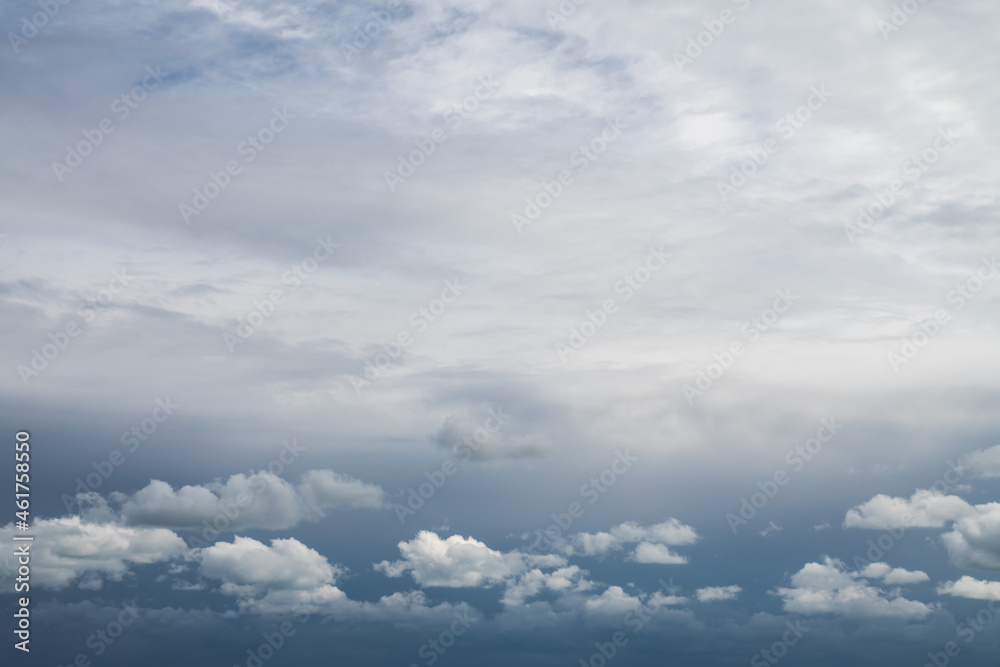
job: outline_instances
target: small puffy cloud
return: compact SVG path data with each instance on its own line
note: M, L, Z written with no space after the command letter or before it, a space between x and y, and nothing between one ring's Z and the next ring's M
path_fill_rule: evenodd
M962 567L972 567L993 570L1000 570L1000 503L989 503L973 507L971 512L954 523L952 530L942 536L952 562Z
M509 583L501 600L505 606L516 606L546 590L561 594L573 592L584 592L593 588L594 583L586 579L587 571L583 570L576 566L567 566L550 573L546 573L537 568L530 570Z
M626 545L637 544L636 548L629 554L629 559L639 563L660 564L683 564L688 562L686 557L673 553L668 547L694 544L698 539L698 535L692 527L672 518L666 521L647 527L641 526L634 522L626 522L618 525L605 532L575 534L567 546L570 553L592 556L604 555L613 550L620 550Z
M270 472L232 475L228 480L205 485L188 485L175 490L166 482L154 480L133 495L123 499L122 516L126 524L182 529L213 527L219 530L240 530L250 528L283 529L291 528L304 520L319 520L330 509L341 507L366 508L370 509L385 507L382 489L378 487L329 470L315 470L307 473L297 488Z
M918 490L908 499L892 497L880 494L868 501L848 511L844 521L844 528L884 529L902 526L913 528L939 528L968 514L973 509L967 502L956 496L947 496L931 490Z
M584 609L589 613L603 615L622 615L630 611L637 610L643 606L641 598L628 595L620 586L611 586L599 596L587 600L584 604Z
M699 602L711 602L718 601L735 600L742 591L742 587L735 585L720 587L707 587L696 590L696 596Z
M221 542L194 552L192 558L200 563L200 571L205 577L222 580L221 593L239 598L241 610L252 609L256 611L274 611L296 609L315 609L346 601L346 595L334 585L336 578L343 572L340 568L329 563L325 557L295 539L276 539L268 546L254 539L236 536L232 543Z
M859 573L861 576L871 579L880 579L885 583L891 585L902 585L929 581L929 577L925 572L919 571L909 571L902 568L893 568L885 563L881 562L876 562L869 565Z
M988 600L1000 600L1000 582L979 580L969 576L964 576L955 582L946 582L940 585L936 591L940 594L973 599Z
M646 542L641 542L636 547L629 559L641 564L661 564L666 565L681 564L685 564L689 561L686 557L673 553L666 545Z
M398 546L403 559L395 562L383 561L374 567L391 577L399 577L408 571L420 586L462 587L480 587L494 585L524 570L523 558L516 552L505 554L491 549L477 540L456 535L443 539L429 531L420 531L413 540L400 542Z
M130 564L148 564L166 561L185 554L188 550L184 540L170 530L159 528L128 527L114 522L88 522L78 516L56 519L38 519L33 523L32 562L32 583L44 588L63 589L75 582L82 588L88 590L100 590L103 578L119 582L128 571ZM0 529L0 539L5 545L15 544L12 539L16 532L12 523Z
M776 593L783 599L785 612L811 615L820 614L833 614L853 618L891 618L909 620L925 619L935 608L918 601L905 599L896 592L887 592L870 585L863 575L846 571L842 562L827 557L823 563L808 563L791 578L791 587L777 589Z
M961 462L961 467L970 469L974 476L984 478L1000 478L1000 444L989 448L972 452L962 457Z

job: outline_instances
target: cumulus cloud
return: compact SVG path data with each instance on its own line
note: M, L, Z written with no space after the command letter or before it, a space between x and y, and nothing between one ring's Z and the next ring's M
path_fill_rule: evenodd
M696 598L701 602L708 602L734 600L738 598L740 592L742 592L742 587L735 585L720 587L707 587L696 590Z
M490 586L501 582L524 569L524 561L518 552L506 554L494 550L477 540L456 535L443 539L429 531L420 531L413 540L400 542L398 546L403 559L393 562L383 561L374 567L391 577L399 577L408 571L415 581L422 586L458 587L475 587Z
M177 529L196 529L208 526L218 529L240 530L250 528L288 529L305 520L319 520L329 510L343 507L374 509L385 507L383 492L379 487L327 470L314 470L306 473L297 487L269 472L233 475L227 480L204 485L184 486L176 490L164 481L153 480L145 487L126 499L121 511L124 521L131 525L156 526Z
M783 600L785 612L811 615L830 614L854 618L891 618L907 620L921 620L933 612L934 607L923 603L901 597L898 591L887 592L870 585L862 574L848 572L841 561L827 557L823 563L808 563L791 578L791 587L778 588L776 592Z
M75 582L82 588L90 590L101 589L103 579L119 581L128 573L130 564L148 564L167 561L185 554L188 550L184 540L170 530L159 528L129 527L114 523L87 522L78 516L56 519L37 519L32 526L34 539L31 546L32 564L32 584L51 589L63 589ZM17 534L12 523L0 529L0 537L6 545L15 544L11 538Z
M940 585L936 591L940 594L973 599L988 600L1000 600L1000 582L979 580L967 575L954 582L946 582Z
M1000 503L989 503L972 507L970 513L955 522L951 531L942 536L952 562L963 567L972 567L993 570L1000 570Z
M897 584L900 585L925 582L929 580L929 576L924 571L909 571L902 568L893 568L885 563L881 562L875 562L865 567L860 573L862 577L880 579L885 583L891 585Z
M237 536L232 543L221 542L194 552L192 558L200 563L200 573L206 577L222 580L221 593L239 598L240 610L274 611L297 609L313 610L346 600L346 595L333 584L343 570L329 563L325 557L293 538L272 540L270 546L250 538Z
M686 557L676 554L667 547L672 546L680 546L694 544L698 539L698 535L692 527L672 518L664 522L646 527L640 526L634 522L626 522L613 527L608 532L588 533L579 533L572 537L567 547L569 553L590 556L604 555L613 550L622 550L626 545L637 544L636 548L627 557L636 562L650 564L683 564L688 562Z
M918 490L908 499L893 497L881 494L847 512L844 522L844 528L884 529L902 526L914 528L938 528L971 512L971 506L964 500L956 496L947 496L933 490Z
M1000 478L1000 444L992 447L972 452L963 456L960 462L962 467L969 468L972 472L974 476L984 478Z

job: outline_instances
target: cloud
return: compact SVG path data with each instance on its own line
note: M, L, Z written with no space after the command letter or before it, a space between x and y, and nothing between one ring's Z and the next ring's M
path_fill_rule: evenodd
M823 563L808 563L791 578L791 587L777 589L776 593L783 599L785 612L810 615L821 614L832 614L853 618L892 618L910 620L920 620L932 613L935 608L924 603L903 598L897 593L889 593L869 585L861 574L847 572L842 562L827 557Z
M909 500L879 494L868 501L848 511L844 521L844 528L886 529L902 526L912 528L938 528L971 512L971 506L958 496L946 496L932 490L917 490Z
M611 586L600 595L584 602L584 609L589 613L601 615L622 615L630 611L635 611L643 606L640 598L628 595L620 586Z
M974 476L984 478L1000 478L1000 445L996 445L986 449L974 451L963 456L960 462L961 466L967 468L971 469Z
M765 537L769 535L775 533L780 532L784 529L771 521L768 526L764 529L760 531L760 535Z
M385 507L383 491L378 487L328 470L314 470L306 473L297 487L269 472L233 475L228 480L205 485L185 486L175 490L166 482L154 480L125 501L121 511L125 524L155 526L177 529L193 529L213 527L217 530L240 530L250 528L288 529L305 520L319 520L329 509L349 507L353 508L374 509Z
M272 540L270 546L250 538L237 536L232 543L221 542L195 551L191 557L200 563L200 571L203 576L223 581L220 592L239 598L240 610L272 611L298 609L316 609L340 602L346 602L346 595L333 584L343 569L329 563L325 557L293 538Z
M608 532L588 533L578 533L572 537L566 547L570 554L577 553L588 556L600 556L632 544L638 544L627 559L646 564L683 564L688 562L686 557L673 553L668 547L694 544L699 538L694 528L672 518L666 521L647 527L643 527L634 522L626 522L613 527Z
M738 598L739 594L743 590L740 586L734 585L720 587L707 587L696 590L696 596L699 602L708 602L734 600Z
M510 415L505 415L502 409L482 412L475 417L450 415L431 438L439 448L449 450L463 460L481 461L511 459L543 458L551 452L552 446L548 438L539 434L524 434L516 435L507 433L512 427Z
M952 562L962 567L972 567L993 570L1000 570L1000 503L989 503L972 507L971 512L954 523L952 530L942 536Z
M860 575L869 579L873 578L880 579L885 583L890 585L899 584L909 584L929 581L929 577L924 571L909 571L902 568L893 568L882 562L876 562L869 565L859 573Z
M32 566L32 584L56 590L65 588L76 581L80 588L95 590L102 588L102 578L118 582L128 573L130 564L142 565L167 561L185 554L188 550L184 540L170 530L158 528L128 527L115 523L102 523L86 522L79 515L56 519L37 519L31 528L35 539L31 544ZM0 529L0 537L6 545L15 544L11 538L17 533L11 523Z
M1000 600L1000 582L978 580L967 575L954 582L946 582L940 585L936 591L940 594L973 599L988 600Z
M506 554L493 550L477 540L454 535L444 539L429 531L420 531L413 540L400 542L398 546L403 559L395 562L383 561L374 566L390 577L398 577L408 572L419 585L427 587L435 586L448 587L477 587L490 586L501 582L524 569L523 559L517 552Z
M523 604L528 599L536 596L545 590L560 594L564 594L572 592L584 592L590 590L594 587L594 583L586 579L587 571L581 569L577 566L566 566L548 574L537 568L524 573L508 584L501 601L505 606L517 606Z

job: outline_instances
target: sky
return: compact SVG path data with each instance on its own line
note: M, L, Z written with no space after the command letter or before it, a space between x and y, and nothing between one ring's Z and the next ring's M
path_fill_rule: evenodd
M0 520L4 665L447 665L526 666L994 665L1000 644L1000 355L1000 233L997 226L1000 5L984 0L654 1L624 0L388 0L376 2L227 0L12 0L0 6L0 198L0 418L7 469L28 475L28 503Z

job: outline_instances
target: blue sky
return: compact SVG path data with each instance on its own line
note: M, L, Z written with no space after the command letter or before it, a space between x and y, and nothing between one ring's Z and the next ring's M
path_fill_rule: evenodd
M1000 435L998 377L997 89L997 5L987 2L584 2L411 0L376 3L186 0L78 3L6 2L3 7L0 248L0 425L32 434L32 652L4 643L3 656L28 664L302 665L335 659L343 665L993 665L1000 600ZM14 554L0 558L0 603L14 612Z

